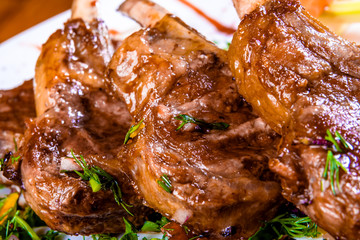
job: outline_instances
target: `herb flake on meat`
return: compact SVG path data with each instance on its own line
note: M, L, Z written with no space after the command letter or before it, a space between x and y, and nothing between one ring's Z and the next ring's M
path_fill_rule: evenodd
M157 182L161 188L162 187L166 192L171 193L172 193L173 189L172 185L170 180L166 174L163 174L161 177L161 179L158 179Z
M189 123L193 123L199 126L200 128L212 130L226 130L229 126L229 124L224 122L222 122L208 123L202 120L198 119L195 118L188 115L182 114L180 114L175 117L174 118L174 119L182 121L182 122L178 127L176 130L177 131L181 129L185 124Z
M326 161L324 170L322 175L321 184L321 188L323 191L323 180L328 180L328 176L330 179L330 183L331 189L334 195L336 195L335 183L340 192L342 191L339 180L340 176L338 175L341 168L346 174L348 171L338 159L345 150L351 150L354 148L344 138L338 131L335 131L335 138L329 130L326 130L327 135L324 139L332 144L331 149L328 149ZM345 149L341 148L343 147L346 148Z
M144 125L143 120L141 120L138 124L131 126L125 137L124 144L127 144L129 140L134 138L141 130L142 129L145 127L145 123Z
M105 190L109 190L113 192L115 201L124 208L126 212L132 216L134 215L128 210L128 207L133 207L123 201L120 187L117 181L109 174L98 166L89 166L81 154L79 160L71 149L71 153L73 158L79 166L83 169L83 174L78 171L74 170L74 172L78 174L83 180L88 181L93 191L93 192L97 192L101 190L101 189Z

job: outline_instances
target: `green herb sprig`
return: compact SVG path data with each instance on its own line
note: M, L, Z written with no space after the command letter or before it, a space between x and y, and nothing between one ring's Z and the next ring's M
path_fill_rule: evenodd
M308 217L300 217L294 214L284 213L267 222L264 226L259 229L253 236L248 239L251 240L276 239L281 239L286 236L293 238L313 237L314 238L321 234L318 230L317 225Z
M138 240L138 237L136 233L137 232L134 226L128 221L124 218L123 219L123 220L125 224L125 231L124 235L119 239L122 240Z
M154 222L150 221L145 221L145 222L141 229L142 232L160 232L163 227L168 223L170 222L166 217L162 217L161 219Z
M329 141L332 145L331 149L328 149L326 161L324 170L322 175L321 184L321 188L323 192L323 180L330 178L330 184L333 195L336 195L335 184L340 192L342 191L340 184L339 172L341 168L346 174L348 171L338 159L337 157L341 156L340 154L346 151L342 147L346 149L352 150L353 148L350 143L349 143L342 137L338 131L335 131L335 138L329 130L327 130L325 140Z
M208 123L202 120L198 119L195 118L188 115L182 114L180 114L175 117L174 118L174 119L182 121L182 123L177 127L176 131L180 130L184 125L188 123L192 123L197 124L200 128L212 130L226 130L229 126L229 124L222 122Z
M93 192L97 192L101 190L101 189L105 190L109 190L113 192L114 198L118 205L122 206L129 215L134 216L127 208L132 206L124 202L122 198L122 193L118 183L112 176L98 166L89 166L82 155L80 155L80 159L77 158L72 149L71 152L73 158L79 166L83 169L83 173L75 170L73 171L78 174L83 180L88 181L93 191Z
M170 180L166 174L163 174L160 178L162 179L158 179L157 182L161 188L162 187L166 192L171 193L172 193L173 189L172 185Z
M139 131L144 127L143 120L141 120L138 124L131 126L126 135L124 140L124 144L127 144L128 141L136 136L138 132Z
M45 226L45 224L33 211L30 207L27 207L23 210L19 210L17 206L17 200L19 193L10 193L7 197L0 200L0 206L1 212L4 212L1 217L0 232L0 239L8 239L12 236L15 236L20 239L25 240L54 240L56 236L61 233L51 230L47 231L44 235L38 235L33 229L34 227ZM5 202L10 203L11 201L11 206Z
M16 140L15 137L13 138L14 146L15 153L18 152L18 145ZM13 164L19 160L20 156L15 157L12 155L11 154L11 158L12 164Z
M147 221L145 222L140 231L143 232L160 232L166 224L170 222L166 217L162 217L161 219L156 221L157 222ZM125 233L120 240L137 240L136 230L130 222L126 221L126 219L124 219L125 225L126 228ZM152 238L149 240L168 240L168 238L165 233L164 233L161 239L157 238ZM149 239L145 237L144 236L142 240L147 240Z

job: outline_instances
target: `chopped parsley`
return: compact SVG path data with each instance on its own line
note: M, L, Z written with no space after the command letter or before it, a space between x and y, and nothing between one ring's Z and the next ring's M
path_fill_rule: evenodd
M71 153L73 158L79 166L83 169L83 174L78 171L74 170L74 172L78 174L83 180L88 181L93 191L93 192L97 192L101 190L109 190L113 192L115 201L125 209L128 214L133 215L128 209L128 207L133 207L123 201L122 196L121 190L117 181L109 174L98 166L89 166L81 154L79 160L71 149Z
M131 126L125 137L124 144L128 144L127 143L129 140L134 138L141 130L142 129L145 127L145 123L144 125L143 120L141 120L138 124Z
M195 118L188 115L182 114L180 114L175 117L173 117L177 120L179 120L183 122L177 127L176 131L180 130L185 124L189 123L193 123L197 125L201 128L203 129L216 130L226 130L229 126L229 124L222 122L208 123L202 120L198 119Z
M172 185L170 180L166 174L163 174L161 177L161 179L158 179L157 182L161 188L162 187L166 192L171 193L172 193L173 189Z

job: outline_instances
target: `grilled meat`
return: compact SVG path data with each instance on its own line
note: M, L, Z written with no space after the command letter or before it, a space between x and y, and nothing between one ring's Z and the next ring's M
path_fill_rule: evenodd
M0 130L1 128L0 137L0 158L4 161L3 165L8 164L8 162L16 151L21 142L23 134L25 130L25 121L31 118L35 117L34 91L33 90L33 80L27 80L19 87L9 90L0 90ZM11 184L14 183L2 175L9 176L17 173L13 171L13 168L8 168L6 172L1 172L0 181L3 184Z
M35 117L35 109L33 87L33 81L29 80L24 82L21 86L10 90L0 90L0 129L2 130L0 134L0 158L10 151L15 151L15 145L14 138L17 143L19 137L25 130L25 122L27 119Z
M305 11L296 0L270 0L244 17L234 37L229 50L230 65L237 81L239 91L261 117L275 130L283 136L278 158L271 159L270 168L282 178L283 197L295 204L332 235L341 239L360 239L360 183L359 179L360 99L360 49L353 44L335 35ZM333 144L323 138L331 134L339 145L340 150L332 149ZM340 135L354 147L340 143Z
M117 153L121 150L126 133L130 125L131 118L123 102L115 98L105 90L105 84L104 71L110 58L110 52L109 41L104 23L98 20L87 22L80 19L68 20L63 29L56 31L43 46L36 68L36 102L38 117L29 123L29 127L25 133L23 143L20 149L21 163L21 180L23 185L25 198L37 215L46 222L49 227L71 234L91 234L109 232L119 232L124 231L123 216L136 224L150 211L143 206L134 192L128 179L121 169L108 168L103 163L111 159L117 158ZM133 205L130 210L136 217L131 217L124 209L115 202L113 193L109 190L104 190L94 193L88 183L70 170L81 170L74 161L71 150L78 156L82 154L90 166L98 166L116 178L122 191L124 201Z
M117 94L123 98L134 120L133 124L143 121L144 127L130 140L120 158L125 158L127 162L116 162L120 168L126 168L145 204L155 209L169 218L186 225L197 232L210 235L210 239L215 239L230 235L229 239L237 239L250 236L256 231L263 221L272 217L282 201L279 184L268 168L268 159L274 156L278 136L259 118L253 113L252 109L237 92L235 84L227 64L226 52L219 49L177 18L166 15L158 22L157 14L148 14L155 17L156 23L147 17L144 23L141 15L133 16L138 22L155 27L142 29L128 37L114 55L109 65L109 77ZM180 114L184 114L209 123L225 122L230 125L228 129L213 130L207 125L189 123L177 130L182 121L173 118ZM168 178L171 183L168 192L160 186ZM148 4L150 1L130 1Z

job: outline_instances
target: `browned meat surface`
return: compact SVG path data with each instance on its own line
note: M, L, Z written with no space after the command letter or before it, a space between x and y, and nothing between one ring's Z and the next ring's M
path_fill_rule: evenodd
M117 153L121 150L126 132L130 126L131 118L124 103L112 96L104 90L104 81L103 72L110 57L108 46L107 30L103 22L94 20L90 24L78 19L68 21L63 29L55 32L43 46L36 70L37 96L36 100L39 116L29 123L29 129L25 132L23 144L20 149L21 163L21 178L25 197L28 203L33 209L51 228L72 234L87 234L124 231L124 225L121 218L125 217L138 225L149 210L142 206L141 202L135 194L127 177L123 174L121 169L108 168L103 163L117 157ZM88 164L99 166L117 179L120 184L124 201L134 205L129 209L136 217L130 217L121 206L116 203L112 192L103 190L93 193L88 181L81 180L75 173L65 173L60 170L68 170L79 169L69 153L72 149L76 155L83 155ZM11 177L17 177L15 172Z
M271 169L281 177L284 197L295 204L321 226L336 237L343 239L360 239L360 167L359 163L360 115L360 49L335 35L306 12L296 0L271 0L245 17L241 22L229 50L230 64L235 75L240 92L244 97L272 128L284 136L278 157L270 162ZM327 129L334 135L337 130L355 149L345 149L344 145L339 143L342 153L333 149L325 139ZM337 166L326 168L327 158L329 165L338 161ZM335 158L327 157L329 152L334 154ZM324 171L328 175L325 180ZM344 170L338 165L343 164ZM335 176L330 176L332 170ZM337 174L339 182L335 179ZM330 186L333 181L334 187Z
M138 31L126 39L114 55L109 65L109 76L115 90L125 101L136 124L143 119L144 127L126 146L127 150L120 156L125 162L114 161L113 166L121 164L118 168L126 168L145 204L155 209L169 218L187 226L199 233L210 235L209 239L216 239L230 235L229 239L239 239L248 237L254 233L265 219L271 218L282 201L279 184L268 168L268 158L274 156L278 136L259 118L253 113L251 108L237 92L235 84L227 64L226 53L204 39L178 19L167 15L153 27ZM223 122L230 124L227 130L212 130L193 124L187 124L177 131L180 121L173 118L180 114L185 114L210 123ZM158 183L165 174L171 182L171 193L167 192Z
M35 109L33 87L33 81L29 80L24 82L21 86L10 90L0 90L0 156L1 159L6 153L10 151L14 151L15 147L14 139L18 139L21 134L25 131L25 120L35 117Z

